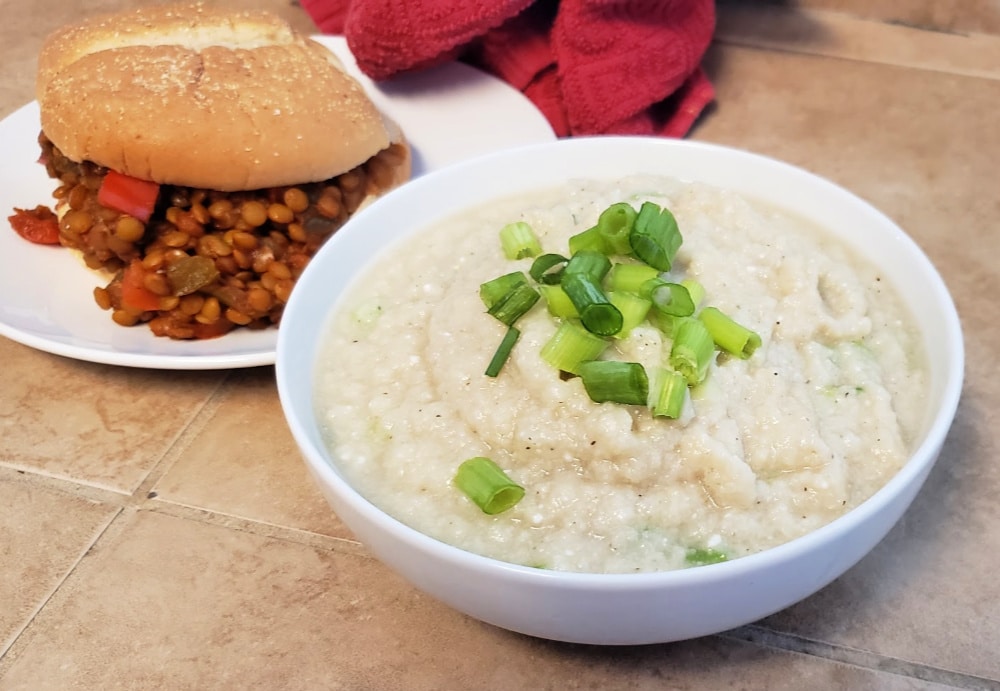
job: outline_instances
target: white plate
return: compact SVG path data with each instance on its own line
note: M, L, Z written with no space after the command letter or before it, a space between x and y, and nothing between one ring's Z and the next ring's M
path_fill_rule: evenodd
M61 248L34 245L19 238L5 221L14 207L31 208L39 204L51 205L54 185L37 161L39 122L37 104L31 102L0 122L0 222L0 335L41 350L81 360L128 366L167 369L221 369L274 364L278 329L236 331L221 338L202 341L177 341L153 336L147 327L125 328L113 323L109 314L96 307L91 290L102 281ZM376 85L359 72L343 38L316 37L342 59L346 68L362 82L374 102L401 125L414 151L414 177L463 159L518 145L555 139L548 122L522 94L498 79L458 62Z

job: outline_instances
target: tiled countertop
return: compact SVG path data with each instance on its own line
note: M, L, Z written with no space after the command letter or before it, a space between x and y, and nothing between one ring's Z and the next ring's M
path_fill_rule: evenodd
M967 380L958 416L938 464L905 519L868 557L831 586L784 612L723 635L676 644L606 649L533 640L468 619L416 591L368 555L332 514L307 475L281 416L271 368L180 373L111 367L66 359L0 340L0 689L511 689L616 688L643 689L1000 689L1000 380L995 351L1000 344L1000 176L1000 37L933 32L835 14L743 5L722 6L716 42L705 61L719 98L691 136L779 157L828 177L874 203L909 231L941 270L963 318L968 356ZM0 36L0 118L31 99L36 56L44 34L73 16L123 5L122 0L5 0ZM269 4L307 31L313 26L299 7L273 0Z

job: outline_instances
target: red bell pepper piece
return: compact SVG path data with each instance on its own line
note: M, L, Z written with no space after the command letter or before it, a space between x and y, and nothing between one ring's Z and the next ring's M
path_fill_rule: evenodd
M143 282L144 273L141 261L133 260L125 269L122 277L121 288L121 300L123 305L133 310L154 311L159 309L159 296L146 288Z
M159 193L160 185L154 182L139 179L113 171L108 171L103 180L98 193L98 201L101 205L132 216L144 222L148 221L152 214L156 204Z
M59 235L58 218L49 208L43 205L39 205L32 210L14 208L15 214L8 217L11 226L21 237L33 243L47 245L59 245Z
M234 324L226 319L221 317L214 322L207 324L196 322L192 324L195 339L202 340L219 337L229 332L234 328Z

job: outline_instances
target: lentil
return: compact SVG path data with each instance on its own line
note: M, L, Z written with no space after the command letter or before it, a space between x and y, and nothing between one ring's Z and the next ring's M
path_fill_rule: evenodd
M141 240L145 231L145 227L143 223L134 217L122 215L118 218L115 224L115 235L120 239L126 242L135 243Z
M291 209L283 204L276 204L278 203L269 205L267 212L267 216L274 223L286 225L294 221L294 214Z
M123 309L115 309L112 313L112 319L118 324L124 326L133 326L138 323L138 318L135 314L130 313Z
M87 232L93 226L93 220L91 216L87 211L74 209L65 214L61 224L68 230L79 235Z
M242 205L240 212L241 219L248 225L252 227L258 227L264 225L268 219L266 209L262 203L258 201L248 201Z
M187 294L180 299L179 307L180 311L189 316L193 316L199 313L205 303L205 297L199 293Z
M206 298L198 315L199 319L203 323L210 323L215 321L221 316L221 307L218 299L213 296Z
M233 209L233 205L231 201L227 199L222 199L212 203L209 207L208 210L210 216L217 221L229 217Z
M112 304L110 295L107 289L102 287L96 287L94 290L94 296L95 300L101 309L106 310L111 309Z
M165 296L170 295L171 291L170 286L165 275L160 273L146 273L143 277L143 286L149 291L159 296Z
M282 197L284 204L290 208L294 213L303 213L309 206L309 200L307 195L301 189L293 187L285 190Z

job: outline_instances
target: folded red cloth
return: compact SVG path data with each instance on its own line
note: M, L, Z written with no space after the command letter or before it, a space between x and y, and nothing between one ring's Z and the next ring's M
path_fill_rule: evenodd
M711 39L715 22L715 0L451 0L300 0L321 31L344 35L362 71L378 81L402 72L422 69L448 60L463 59L500 77L522 92L544 113L558 136L621 133L683 137L714 96L714 89L699 65Z

